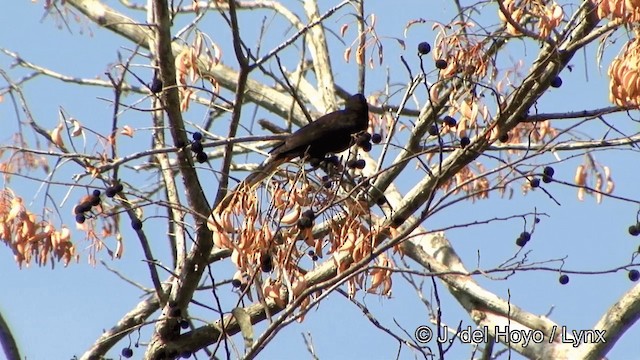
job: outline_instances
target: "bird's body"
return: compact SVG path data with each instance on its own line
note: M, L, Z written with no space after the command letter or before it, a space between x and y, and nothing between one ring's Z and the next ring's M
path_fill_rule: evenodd
M366 130L368 125L368 106L365 97L361 94L357 94L350 97L347 101L344 110L340 110L324 115L313 122L299 129L270 151L272 158L287 160L307 155L309 158L322 159L329 153L337 153L348 149L353 143L353 135Z

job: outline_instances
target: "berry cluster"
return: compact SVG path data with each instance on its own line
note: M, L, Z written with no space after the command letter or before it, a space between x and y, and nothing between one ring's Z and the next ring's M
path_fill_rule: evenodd
M208 155L204 152L202 142L203 135L199 132L194 132L192 135L193 141L191 144L191 149L196 155L196 160L200 163L205 163L208 159Z
M309 256L311 257L312 261L316 261L318 260L318 256L316 254L314 250L309 250L308 253Z
M74 208L75 218L76 222L80 224L84 223L86 219L85 213L90 211L94 207L100 205L101 201L100 196L100 191L96 189L92 193L88 198L88 199L84 201L79 204Z
M547 166L543 169L543 173L542 180L544 183L549 183L553 180L553 176L555 172L553 168L549 166Z

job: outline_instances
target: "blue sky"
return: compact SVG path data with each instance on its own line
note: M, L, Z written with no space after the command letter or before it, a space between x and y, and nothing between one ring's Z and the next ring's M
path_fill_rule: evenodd
M8 248L0 247L0 267L5 291L0 292L0 310L11 325L23 355L30 360L67 359L83 353L104 329L108 329L138 302L144 294L134 286L127 284L99 264L94 267L88 265L86 243L79 239L77 244L82 260L67 267L18 269ZM628 264L640 242L627 234L627 227L635 222L638 205L606 198L599 206L591 197L577 202L575 190L555 183L545 187L561 205L557 205L541 190L522 196L517 185L513 199L501 199L494 195L491 200L459 203L428 219L423 225L429 230L479 220L537 211L545 214L536 229L529 247L531 261L565 258L565 269L580 271L604 270ZM0 21L10 30L0 33L0 46L18 53L26 60L67 75L86 78L102 77L109 66L117 61L117 52L128 55L133 45L83 20L71 23L72 35L51 16L43 19L42 3L16 2L0 15ZM553 321L573 329L589 329L611 305L635 284L629 281L625 271L600 275L572 275L569 285L561 286L557 281L559 273L550 271L518 272L506 281L475 277L480 284L502 298L510 296L513 303L535 314L548 314ZM305 357L306 349L301 333L311 333L318 356L323 359L370 358L394 358L398 344L382 332L372 327L358 309L339 294L334 294L317 309L312 310L302 324L295 324L282 331L259 357L265 359ZM96 130L108 128L111 118L110 90L102 88L83 88L42 77L29 82L24 89L35 117L49 129L56 125L59 107ZM605 52L602 69L597 69L594 44L573 59L574 71L562 71L563 86L544 95L538 105L538 112L574 111L608 106L606 65L625 40L625 35L618 35L618 42ZM514 241L523 228L522 220L513 220L450 230L447 236L469 270L495 267L518 251ZM411 335L418 325L429 325L426 310L410 287L398 275L394 275L393 297L387 300L361 293L357 296L385 326L400 332L396 322ZM380 90L388 70L396 83L405 83L408 79L398 56L403 55L417 74L416 45L421 41L432 42L435 34L428 25L418 25L410 30L406 39L407 50L403 50L390 38L385 43L385 65L369 70L367 91ZM399 11L390 11L385 4L367 4L369 10L377 14L379 36L403 37L403 25L413 18L449 19L453 9L436 2L428 9L419 1L405 1ZM610 166L616 183L616 195L636 199L640 172L633 170L636 162L631 152L614 150L595 153L596 160ZM122 260L111 260L106 252L99 253L97 258L145 287L152 287L142 254L129 229L124 229L126 253ZM344 47L329 36L335 55L332 59L339 85L351 93L356 90L355 64L342 61ZM613 359L637 358L640 327L635 324L618 342L607 356ZM443 305L444 321L452 326L474 324L439 282ZM162 217L145 221L145 229L152 239L156 257L169 263ZM200 27L224 48L223 62L235 64L225 27L204 22ZM15 190L34 208L43 203L42 194L33 197L37 183L15 177L7 186ZM6 142L16 130L15 112L7 98L0 105L0 122L7 127L0 135L0 141ZM576 166L584 160L578 156L555 166L556 178L571 182ZM625 115L614 115L605 118L630 136L638 132L638 124ZM256 39L263 16L247 17L243 14L241 25L248 39ZM139 128L149 127L148 116L128 110L122 116L125 122ZM286 28L275 23L272 30L275 35L265 40L265 48L277 45L287 35ZM538 47L515 41L510 47L514 57L526 50L529 63ZM0 67L17 79L26 71L7 68L11 61L0 54ZM227 264L215 264L213 268L223 281L235 271ZM603 136L605 127L596 123L582 129L595 139ZM141 187L155 179L129 172L129 181ZM215 185L213 173L202 170L201 175L210 186L209 201L213 200ZM450 358L469 358L470 347L458 346ZM61 211L67 224L73 224L71 199ZM219 289L229 303L238 299L227 284ZM141 149L137 140L122 140L122 149ZM192 315L215 321L217 315L194 309ZM206 115L205 111L190 113L193 123L201 123ZM534 160L538 164L556 161L555 155L547 154ZM165 215L162 209L146 208L144 216ZM116 358L129 341L123 341L109 355ZM349 17L330 18L329 23L336 28ZM142 330L141 340L147 340L152 324ZM212 301L210 293L198 294L200 301ZM54 195L60 200L67 194L61 186ZM430 284L427 280L424 296L431 299ZM59 175L68 181L76 169ZM399 358L411 358L412 354L405 348ZM414 182L397 184L405 192ZM149 76L148 69L138 69L142 77ZM426 93L416 93L419 100L424 102ZM576 154L560 153L562 160ZM255 332L259 334L265 325L257 325ZM140 357L143 350L135 350L134 358ZM82 192L75 191L70 198L78 198ZM130 343L135 343L138 335L132 335ZM492 20L495 9L488 8ZM570 122L556 125L564 129Z

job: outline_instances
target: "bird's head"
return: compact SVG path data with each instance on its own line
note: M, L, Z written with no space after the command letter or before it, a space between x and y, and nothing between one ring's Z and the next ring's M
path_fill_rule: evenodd
M363 94L358 93L348 98L346 102L345 109L355 111L361 112L362 111L368 111L368 105L366 99Z

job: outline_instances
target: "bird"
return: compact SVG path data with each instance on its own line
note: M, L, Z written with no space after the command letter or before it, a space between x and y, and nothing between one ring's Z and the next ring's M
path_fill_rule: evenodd
M349 148L353 143L353 135L366 130L368 126L368 104L363 94L355 94L346 101L345 109L332 112L322 116L316 120L299 129L273 148L270 153L275 160L281 159L290 160L294 158L308 156L309 159L322 159L329 153L339 153Z
M251 188L270 175L283 163L299 157L308 160L323 160L327 154L345 151L355 143L354 135L366 130L369 122L368 104L364 95L359 93L349 97L346 101L344 109L325 114L316 120L300 128L270 150L270 156L261 165L258 169L254 171L221 201L213 211L219 214L229 205L237 189L246 188ZM210 230L214 230L212 221L211 216L208 222Z

